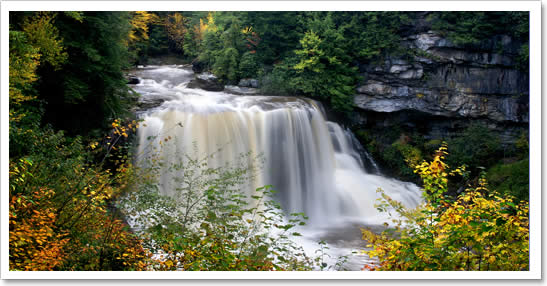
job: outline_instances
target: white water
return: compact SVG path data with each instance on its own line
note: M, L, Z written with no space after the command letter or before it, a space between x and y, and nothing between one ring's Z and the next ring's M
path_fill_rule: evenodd
M331 229L352 223L375 225L382 223L387 219L374 208L378 196L376 189L381 188L391 197L410 207L417 205L420 200L420 190L416 185L381 176L377 166L365 150L361 150L352 134L335 123L326 121L321 108L316 102L305 98L256 96L237 96L219 92L210 92L198 89L189 89L185 86L192 76L191 70L178 66L150 66L137 72L142 82L133 88L142 95L142 102L163 102L158 106L145 111L141 115L145 126L139 129L139 148L146 148L150 137L161 134L161 138L172 137L170 144L165 144L161 152L172 162L183 160L183 154L197 151L201 156L219 152L208 162L211 167L237 161L243 153L263 154L265 161L262 170L245 191L250 195L253 189L265 185L271 185L280 193L278 198L286 212L303 212L310 217L310 240L323 235ZM174 188L172 174L161 178L160 192L170 194ZM363 163L363 156L367 164Z

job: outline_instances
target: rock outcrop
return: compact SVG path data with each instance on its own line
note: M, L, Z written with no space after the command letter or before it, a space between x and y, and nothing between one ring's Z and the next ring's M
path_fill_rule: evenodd
M454 118L468 118L487 119L499 122L527 123L529 119L529 94L528 75L516 68L515 59L518 52L518 43L514 43L509 36L501 35L486 40L472 49L468 47L460 47L432 31L427 31L408 36L401 44L414 52L412 58L389 58L381 64L360 66L364 81L356 88L355 105L363 110L378 112L417 111L434 116L444 116Z
M196 75L194 79L190 81L187 85L188 88L198 88L209 91L222 91L224 90L224 86L219 80L216 76L210 73L203 73Z
M259 92L260 91L256 88L245 87L229 85L225 85L227 86L224 86L224 92L237 95L257 95Z

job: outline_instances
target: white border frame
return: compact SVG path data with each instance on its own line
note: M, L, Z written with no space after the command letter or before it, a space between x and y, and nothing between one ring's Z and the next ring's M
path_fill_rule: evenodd
M541 1L383 1L313 1L270 1L258 2L236 1L187 1L181 2L167 1L133 2L113 1L86 1L82 2L62 1L5 1L1 4L1 97L0 101L1 115L0 187L1 191L1 251L0 270L2 279L230 279L542 279L541 266L542 245L541 240L541 125ZM8 210L9 192L9 178L8 174L9 162L8 142L9 114L8 110L9 78L9 11L60 11L78 10L83 11L121 11L136 10L159 11L166 10L207 11L211 10L224 11L318 11L326 10L341 11L372 11L376 10L393 11L530 11L530 191L530 270L522 272L366 272L359 271L348 272L223 272L219 271L201 272L111 272L107 271L53 272L9 272L9 214Z

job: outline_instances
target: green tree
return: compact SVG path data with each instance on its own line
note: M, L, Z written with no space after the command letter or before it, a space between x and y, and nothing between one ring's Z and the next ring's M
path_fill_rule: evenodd
M370 11L368 12L342 12L333 14L334 21L343 28L344 36L346 40L340 43L351 58L360 62L365 63L373 61L382 61L386 56L403 55L405 51L402 48L400 44L402 31L410 22L409 12L396 12L392 11L386 12Z
M353 106L352 98L357 78L357 68L350 65L348 57L345 52L337 43L344 42L343 29L335 26L330 13L323 18L318 17L313 19L309 25L310 31L306 32L300 42L301 48L295 51L295 55L298 62L293 68L296 72L296 76L292 79L290 83L294 89L301 92L306 95L323 99L328 100L333 107L337 110L346 112L351 110Z
M215 74L220 77L226 79L230 82L236 82L239 78L239 65L240 55L243 48L243 39L242 28L239 21L236 17L230 17L229 27L223 31L221 35L222 49L216 52L215 60L212 67Z
M82 134L95 129L106 128L111 118L123 116L128 109L129 104L133 100L129 92L122 70L129 65L129 56L127 44L130 28L130 14L125 12L84 12L80 20L61 14L56 18L55 24L58 29L68 56L68 61L59 69L43 66L38 71L41 79L38 89L40 99L47 103L44 116L45 122L50 123L56 128L66 130L73 134L77 133Z

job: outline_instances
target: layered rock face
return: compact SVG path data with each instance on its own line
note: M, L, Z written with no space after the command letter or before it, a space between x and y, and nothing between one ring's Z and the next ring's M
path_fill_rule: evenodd
M489 120L500 124L507 123L526 124L529 119L529 86L527 73L517 70L515 60L519 46L508 36L501 35L485 40L480 44L472 48L457 46L433 31L424 31L406 37L401 44L414 52L410 59L394 58L387 59L381 64L360 66L364 80L358 88L355 103L361 110L379 112L417 111L427 115L448 117L454 119L468 118Z

